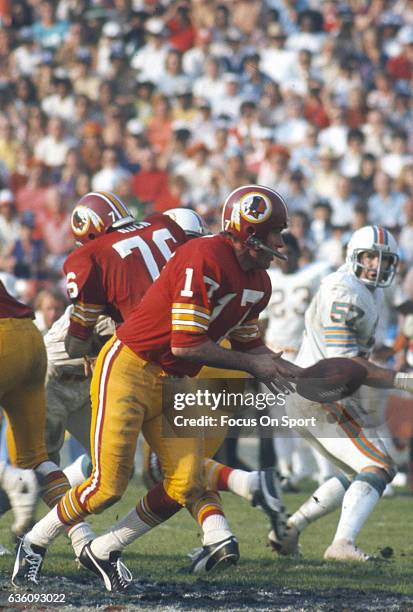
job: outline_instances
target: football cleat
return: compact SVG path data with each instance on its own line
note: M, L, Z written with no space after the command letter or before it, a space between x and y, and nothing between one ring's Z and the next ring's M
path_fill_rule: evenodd
M191 573L199 573L203 571L209 572L218 569L224 569L231 565L237 564L239 557L239 549L237 540L233 535L219 542L199 548L189 555L192 561L189 571Z
M20 472L17 484L13 482L13 486L8 486L7 481L2 485L9 499L14 515L15 519L12 525L12 530L15 535L21 536L29 530L32 524L39 497L39 484L36 476L33 470L13 468Z
M16 557L13 570L12 579L12 584L15 586L26 586L32 584L38 585L39 581L39 577L44 558L46 552L45 548L32 544L27 540L27 536L20 539L17 548Z
M271 530L268 535L268 543L271 548L281 556L289 556L296 557L300 556L299 533L295 526L287 526L285 533L282 538L278 538L274 530Z
M278 539L282 539L285 534L287 526L287 514L285 508L282 503L282 493L281 480L277 471L273 468L267 468L259 471L259 485L257 491L253 494L252 505L260 507L267 515L270 521L272 530L274 531Z
M340 539L333 542L327 549L324 554L324 559L327 561L350 561L365 562L378 560L375 556L365 553L352 542L344 539Z
M131 584L133 580L133 576L122 560L120 551L112 551L109 556L108 560L98 558L93 552L91 548L91 541L83 547L79 556L79 560L82 566L98 575L103 581L107 590L113 592L125 591Z

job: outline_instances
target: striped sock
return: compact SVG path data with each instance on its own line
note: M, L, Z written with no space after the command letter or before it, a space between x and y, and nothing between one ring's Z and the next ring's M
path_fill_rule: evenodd
M180 505L167 494L164 488L163 483L159 483L138 503L137 507L132 510L112 527L109 532L93 540L91 547L92 551L98 558L108 559L111 551L121 551L132 542L172 516L181 509Z
M215 491L228 491L228 481L231 474L234 470L231 468L216 461L212 459L206 459L204 463L206 477L207 481L207 485L208 489Z
M70 488L69 482L63 471L53 462L49 461L45 461L35 468L35 472L39 477L42 489L41 495L43 500L49 508L53 508Z
M220 541L232 535L231 531L228 524L223 511L221 501L219 494L213 491L207 491L191 508L191 512L193 516L202 529L203 533L203 545L206 546Z

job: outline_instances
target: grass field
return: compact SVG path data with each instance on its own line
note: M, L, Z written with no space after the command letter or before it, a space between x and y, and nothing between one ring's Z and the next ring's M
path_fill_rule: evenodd
M188 563L186 553L199 544L197 527L186 511L182 512L132 545L124 557L136 580L130 593L112 595L104 591L103 585L90 574L77 569L68 539L60 538L51 546L44 564L42 592L65 594L65 605L60 608L90 610L102 605L104 609L128 610L137 607L149 610L203 609L330 610L413 610L413 539L411 533L413 518L413 500L407 493L381 501L362 532L359 543L367 552L378 553L389 546L393 553L389 560L370 564L340 564L323 562L322 556L334 533L338 516L337 512L309 528L302 536L303 558L299 560L279 559L265 545L268 528L265 515L230 494L223 494L225 508L232 528L240 543L241 559L239 565L221 574L196 577L184 573ZM98 533L125 513L144 490L138 481L133 480L124 499L100 517L93 517L91 522ZM6 604L9 594L14 593L9 584L13 557L0 558L1 581L0 609L48 609L44 606ZM10 547L10 513L0 523L0 542ZM308 494L286 495L287 508L292 512Z

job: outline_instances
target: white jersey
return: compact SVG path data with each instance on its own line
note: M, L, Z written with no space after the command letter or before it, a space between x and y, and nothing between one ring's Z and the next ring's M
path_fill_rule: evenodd
M305 315L305 330L303 340L295 363L302 367L307 367L324 358L342 357L369 356L374 344L374 340L378 319L378 303L382 289L371 290L354 276L345 264L335 272L327 276L322 282Z
M273 351L283 350L290 353L296 354L302 341L304 329L304 315L323 278L331 271L331 267L325 263L316 263L305 266L292 274L284 274L281 269L275 267L268 270L272 285L272 294L268 305L261 317L268 319L268 325L265 336L266 343Z
M65 340L70 324L70 315L74 305L69 305L63 314L53 325L49 330L44 337L48 360L48 377L53 376L58 376L63 370L66 371L83 369L84 362L83 358L70 358L65 348ZM95 327L95 331L103 335L109 335L114 333L114 325L112 320L108 317L100 317Z

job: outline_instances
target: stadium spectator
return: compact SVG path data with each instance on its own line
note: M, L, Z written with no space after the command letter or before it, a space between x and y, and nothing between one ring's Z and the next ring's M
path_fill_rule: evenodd
M124 169L120 164L118 150L114 147L108 147L103 150L102 159L102 169L92 176L92 189L96 191L113 191L118 180L123 176L129 176L129 172Z
M66 299L60 291L55 289L45 289L40 291L36 297L34 304L35 314L35 324L42 334L44 336L52 326L54 322L58 320L62 315L66 306Z
M57 116L49 118L47 125L47 134L39 140L35 148L35 157L49 167L58 167L63 165L67 154L73 142L73 138L68 138L65 133L65 127L62 118Z

